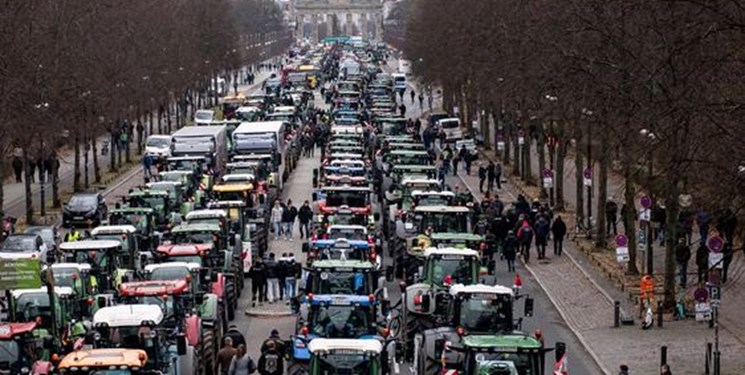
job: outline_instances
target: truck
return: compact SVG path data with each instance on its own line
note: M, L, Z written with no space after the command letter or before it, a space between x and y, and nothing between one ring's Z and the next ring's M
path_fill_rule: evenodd
M226 126L186 126L175 132L172 136L171 155L175 157L184 156L201 156L206 157L207 166L218 171L222 170L228 158L228 147L227 130Z
M286 133L291 130L289 124L283 121L267 121L263 122L245 122L236 128L232 135L234 147L233 152L237 155L262 155L267 154L272 155L271 159L266 167L270 173L278 173L275 183L279 184L280 188L282 184L287 178L291 170L292 161L288 152Z

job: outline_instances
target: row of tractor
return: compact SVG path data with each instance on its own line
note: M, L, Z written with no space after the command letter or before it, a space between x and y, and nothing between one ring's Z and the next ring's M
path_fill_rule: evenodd
M402 362L410 362L416 374L462 373L467 374L501 373L519 375L544 373L544 355L554 348L545 348L540 338L521 331L522 319L533 315L533 300L515 289L494 284L494 264L484 257L485 250L492 245L486 236L474 233L475 219L472 196L451 189L438 179L433 153L422 145L410 122L395 113L395 78L354 59L354 52L332 49L329 53L344 66L345 72L340 72L328 94L332 103L331 126L322 154L320 167L313 171L313 218L310 238L303 245L306 262L299 295L291 302L296 318L296 332L291 339L289 374L319 374L319 367L374 375L398 372ZM313 352L315 344L354 339L361 345L380 345L379 357L367 357L338 347L333 362ZM386 285L396 277L400 279L401 300L394 303ZM515 312L517 301L524 301L524 312L517 318ZM556 351L563 355L563 345L559 343ZM345 362L340 359L343 352L349 356ZM375 366L368 364L363 358L374 360ZM376 211L375 197L381 203Z
M18 268L18 272L36 272L28 287L7 290L3 299L4 323L0 324L0 373L21 374L27 373L124 374L152 373L201 375L214 373L222 338L235 316L245 277L253 261L267 250L271 202L278 198L285 182L297 163L299 152L296 130L307 115L310 106L306 101L278 107L285 90L260 95L261 101L253 102L258 109L275 111L244 121L209 121L182 128L167 137L159 136L168 147L160 151L147 150L157 171L145 170L145 183L131 189L111 207L107 207L102 193L75 195L67 205L63 226L73 227L65 242L57 243L53 252L41 259L31 256L36 271ZM96 210L85 205L90 201ZM85 236L78 230L86 227Z

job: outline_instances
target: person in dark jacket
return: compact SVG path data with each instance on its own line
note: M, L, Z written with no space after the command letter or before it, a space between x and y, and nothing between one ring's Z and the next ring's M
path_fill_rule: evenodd
M504 257L507 262L508 272L515 272L515 260L517 255L518 247L518 241L514 234L513 230L509 230L504 244L504 248L503 253Z
M550 231L550 224L543 215L539 215L534 226L535 234L535 241L538 254L538 259L544 259L545 255L548 238Z
M534 236L534 231L527 219L523 219L518 230L517 234L517 238L520 244L520 251L523 256L525 263L528 263L530 258L530 249Z
M616 202L609 198L605 205L606 225L606 234L610 235L612 230L613 235L617 235L617 222L618 206Z
M302 240L304 237L311 238L310 227L310 223L313 217L313 213L308 200L306 200L299 210L298 213L300 237Z
M285 280L289 272L289 257L287 253L283 253L279 259L277 263L277 267L279 284L279 300L285 300Z
M697 267L698 278L698 282L701 283L705 282L707 278L706 275L707 275L709 258L709 250L705 243L701 242L697 250L695 259Z
M288 201L282 215L283 230L285 235L286 240L292 242L293 229L293 225L298 213L297 209L293 205L291 200Z
M478 171L479 183L480 192L484 194L484 184L487 178L487 170L486 166L482 163L480 163Z
M487 177L488 181L487 186L487 191L493 191L496 177L496 167L493 161L489 161L489 163L487 167Z
M245 337L244 336L238 329L236 325L232 324L231 323L228 330L223 337L229 337L232 341L233 346L236 347L240 345L246 345Z
M267 343L266 352L265 350L261 355L258 362L258 372L262 375L282 375L284 371L284 367L282 355L278 350L275 341L271 341Z
M19 157L14 157L12 161L12 167L14 171L15 177L15 179L17 183L21 183L22 182L23 162L21 158Z
M257 299L260 305L266 300L266 296L264 292L266 288L267 279L266 276L266 269L264 264L261 260L257 260L249 270L249 278L251 279L252 289L252 307L256 306Z
M680 287L685 289L687 282L687 269L688 263L691 257L691 252L690 248L687 244L685 238L680 238L675 248L675 255L676 263L678 267Z
M267 291L267 299L270 304L272 304L279 299L280 295L279 286L279 278L280 274L279 265L276 261L274 252L269 254L269 259L266 263L266 267Z
M554 255L561 256L563 251L563 240L566 234L567 230L566 225L561 216L557 216L552 225L551 230L553 236L554 248Z

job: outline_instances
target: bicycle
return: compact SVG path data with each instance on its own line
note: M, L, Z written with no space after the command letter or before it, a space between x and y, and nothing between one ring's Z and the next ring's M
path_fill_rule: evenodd
M576 239L578 235L583 234L586 238L590 238L594 234L596 233L596 229L597 224L595 218L591 216L589 218L589 227L586 221L582 218L575 216L574 219L574 226L572 230L573 235L572 239Z

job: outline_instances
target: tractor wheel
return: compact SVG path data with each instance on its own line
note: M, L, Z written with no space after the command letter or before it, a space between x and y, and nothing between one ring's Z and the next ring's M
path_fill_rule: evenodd
M290 375L308 375L310 374L309 367L307 363L299 362L291 362L288 368L288 370L287 374Z
M227 317L228 321L233 321L235 318L235 307L233 303L229 303L229 306L227 306Z

